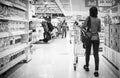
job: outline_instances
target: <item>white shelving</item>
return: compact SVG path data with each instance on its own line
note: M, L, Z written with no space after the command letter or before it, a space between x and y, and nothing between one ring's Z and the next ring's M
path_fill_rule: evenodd
M23 31L14 31L12 32L4 32L0 33L0 38L12 36L25 34L29 32Z
M23 60L26 60L27 61L31 59L32 58L28 58L31 57L30 48L30 44L28 43L29 39L29 34L31 31L29 29L29 12L28 10L29 6L28 2L29 0L0 0L0 6L2 9L0 12L0 43L1 41L0 48L0 74L4 73L6 71L10 68L17 64L18 63Z
M13 2L2 0L0 0L0 3L8 6L15 7L21 9L25 11L27 11L27 8L24 7L17 4Z
M20 43L21 44L14 45L10 47L8 48L10 49L5 50L0 53L0 58L4 57L15 52L25 49L25 48L29 46L25 43L24 44Z
M103 56L109 61L109 65L110 63L112 67L109 68L115 72L117 76L119 76L118 78L120 77L120 61L119 63L120 59L120 34L119 36L120 32L119 33L120 25L120 3L116 4L118 5L108 8L110 9L108 9L104 11L108 13L105 13L104 22L105 28L104 26L105 30L104 28L105 32L104 30L105 36L105 42L104 42L105 44L103 48Z
M120 71L119 73L120 67L120 61L119 63L120 59L120 53L119 53L116 51L112 49L105 45L103 45L103 52L104 52L103 56L106 58L107 62L106 63L109 68L116 74L116 76L120 77L120 73L119 75Z
M12 67L21 61L25 59L26 59L26 55L24 54L20 56L6 65L1 71L0 69L0 74L1 74L6 71L10 68Z
M7 20L18 21L25 22L29 22L29 21L25 19L21 19L17 18L19 19L15 18L5 17L0 17L0 20Z

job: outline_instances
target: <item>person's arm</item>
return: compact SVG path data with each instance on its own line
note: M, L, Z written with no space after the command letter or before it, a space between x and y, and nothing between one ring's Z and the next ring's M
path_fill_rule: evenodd
M88 16L81 27L83 30L86 26L87 28L88 18L89 18Z
M101 20L99 20L98 28L98 32L101 32Z

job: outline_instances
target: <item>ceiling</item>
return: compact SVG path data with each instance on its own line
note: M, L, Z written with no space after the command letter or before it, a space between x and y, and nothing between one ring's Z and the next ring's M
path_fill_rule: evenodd
M90 7L93 6L97 6L104 7L108 6L106 7L110 6L109 7L113 5L113 1L116 1L114 3L114 4L118 4L116 3L120 0L115 0L111 1L113 0L34 0L35 9L36 13L45 13L43 14L48 13L53 13L53 14L55 13L60 14L58 13L62 13L66 16L78 15L87 16L89 12L88 12Z
M85 7L85 0L34 0L35 10L37 14L42 13L59 13L57 14L62 13L66 16L70 16L76 14L82 14L87 13L86 10L87 12L89 8L87 7Z

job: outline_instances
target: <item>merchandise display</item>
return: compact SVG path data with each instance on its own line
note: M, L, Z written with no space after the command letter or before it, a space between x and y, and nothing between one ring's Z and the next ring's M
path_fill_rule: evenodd
M112 7L105 11L107 11L107 12L105 16L104 17L104 26L105 24L104 28L105 38L104 37L105 40L104 45L105 43L103 54L106 59L113 65L113 69L111 70L115 70L113 71L119 75L118 73L119 71L119 64L117 62L120 60L118 58L120 57L118 56L120 53L120 30L119 32L120 28L120 13L119 15L120 9L120 4L117 5Z
M29 55L31 54L30 51L30 44L28 44L29 36L29 32L28 34L29 29L28 26L29 28L28 19L28 0L0 0L0 74L4 73L6 71L10 68L12 67L23 60L28 61L32 59L30 57L28 60ZM20 8L23 7L25 8Z
M32 20L30 24L30 28L29 26L30 30L34 30L33 31L31 35L31 39L32 39L31 43L34 43L45 38L43 36L44 30L41 24L42 21L40 20Z

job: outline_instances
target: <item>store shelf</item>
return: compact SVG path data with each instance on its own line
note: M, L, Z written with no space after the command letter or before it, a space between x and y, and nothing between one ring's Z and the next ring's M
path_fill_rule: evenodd
M8 6L13 6L13 3L8 1L0 0L0 3Z
M6 32L1 32L0 34L0 38L11 36L10 33Z
M105 50L103 50L104 52L103 56L107 58L114 67L119 70L119 66L117 62L118 62L118 55L120 55L120 53L105 45L103 45L104 49Z
M3 46L1 46L0 57L3 60L1 61L0 62L0 74L6 71L10 68L17 64L18 63L23 60L26 60L27 56L28 57L30 56L28 55L30 51L28 50L27 52L27 47L28 49L30 48L30 44L28 44L28 38L29 38L28 36L30 32L31 32L33 31L29 31L29 22L28 18L29 20L28 13L29 13L28 10L29 6L20 0L0 0L1 7L3 11L1 12L0 16L1 24L6 25L6 30L5 27L1 28L0 36L1 40L1 42L3 41L5 42ZM9 39L11 39L7 41L7 37ZM28 0L24 0L27 1L28 3ZM6 40L4 40L2 39L6 39ZM10 10L10 14L9 12ZM6 38L4 38L5 36Z
M7 17L0 17L0 20L8 20L17 21L26 22L30 22L28 20L22 19L18 19Z
M0 58L4 57L8 55L18 51L24 49L24 48L30 46L28 44L24 43L19 43L21 44L14 45L10 47L8 47L10 48L1 52L0 53Z
M26 34L28 32L24 31L14 31L16 32L11 32L11 33L13 36L18 35Z
M13 4L13 6L22 10L27 11L27 9L26 8L21 6L17 4Z
M5 5L18 8L22 10L27 11L27 8L26 8L22 6L8 1L0 0L0 3Z
M0 38L12 36L25 34L28 32L22 31L15 31L13 32L0 32Z
M4 73L6 71L10 68L12 67L21 61L25 59L26 59L26 55L24 54L20 56L15 59L6 65L0 72L0 74Z

